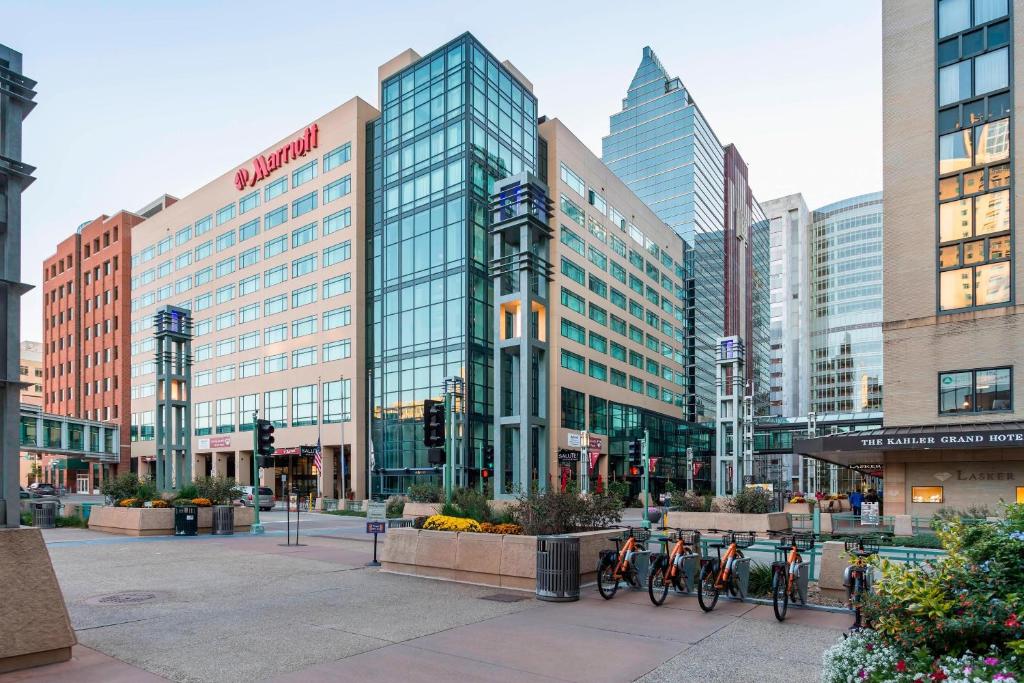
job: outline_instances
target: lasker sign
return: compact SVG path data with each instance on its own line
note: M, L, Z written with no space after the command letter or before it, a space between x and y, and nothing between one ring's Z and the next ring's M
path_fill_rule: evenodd
M314 123L305 129L302 135L276 150L265 155L260 155L254 158L251 163L251 170L243 166L236 171L234 181L236 188L241 191L268 177L275 171L291 161L299 159L318 147L318 125Z

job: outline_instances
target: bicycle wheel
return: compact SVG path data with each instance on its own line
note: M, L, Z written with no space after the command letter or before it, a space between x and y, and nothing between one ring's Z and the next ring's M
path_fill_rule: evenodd
M597 575L597 585L599 593L604 599L609 600L614 596L618 589L619 580L615 575L616 563L607 564L599 561Z
M648 580L648 590L650 599L654 605L659 606L663 604L667 595L671 581L667 575L669 571L669 565L665 562L661 562L651 571Z
M713 610L719 598L719 589L715 586L717 573L711 564L702 569L700 580L697 584L697 594L698 602L703 611L708 612Z
M848 586L848 600L854 615L854 622L850 630L859 630L861 625L860 597L863 590L863 579L858 571L851 576L850 584Z
M775 572L773 579L773 607L775 616L779 622L784 620L788 611L789 596L787 576L784 570L781 569Z

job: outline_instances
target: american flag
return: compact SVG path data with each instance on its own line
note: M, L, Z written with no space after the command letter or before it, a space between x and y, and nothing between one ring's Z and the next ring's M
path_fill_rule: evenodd
M322 450L320 438L318 436L318 441L316 447L314 455L314 465L317 469L318 473L322 471Z

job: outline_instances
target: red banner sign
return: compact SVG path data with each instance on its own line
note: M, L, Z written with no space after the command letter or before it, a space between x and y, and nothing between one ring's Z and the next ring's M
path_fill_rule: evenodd
M318 125L314 123L305 129L304 133L296 139L269 154L256 156L251 163L251 171L245 167L239 168L235 174L234 183L237 189L241 191L268 177L275 171L291 161L303 157L318 146Z
M649 458L650 467L650 471L651 473L655 472L657 463L659 459L660 458Z

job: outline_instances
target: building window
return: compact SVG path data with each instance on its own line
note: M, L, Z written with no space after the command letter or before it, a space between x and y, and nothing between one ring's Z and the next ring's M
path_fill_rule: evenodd
M317 235L317 224L314 222L292 231L292 249L297 248L316 239Z
M239 213L243 214L258 207L260 202L259 191L257 190L239 200Z
M562 336L584 345L586 336L585 331L583 327L567 319L563 318L561 320L561 332Z
M234 400L231 398L217 400L216 406L217 410L217 422L216 433L229 433L235 431L234 414Z
M292 219L296 218L317 208L317 192L314 191L292 202Z
M585 256L585 244L582 238L570 229L566 228L563 224L560 231L560 241L576 252L581 256Z
M292 351L292 368L297 368L310 366L317 364L317 347L308 347Z
M264 223L265 229L269 230L282 224L287 221L287 206L283 206L267 213L264 218Z
M286 418L287 402L286 390L283 389L265 392L264 396L264 418L272 422L275 427L283 427L287 426Z
M323 235L326 236L351 225L351 209L347 208L330 215L323 219Z
M277 372L281 372L287 369L287 359L284 353L270 356L264 358L264 374L268 374Z
M348 175L323 187L323 205L337 200L344 196L348 195L351 191L351 176Z
M585 184L581 177L579 176L563 163L560 163L560 177L562 181L583 198L585 195Z
M912 503L943 503L944 499L944 486L912 486Z
M345 144L325 154L323 158L323 172L326 173L346 162L351 158L351 143L345 143Z
M337 423L351 420L351 379L343 379L323 383L323 423Z
M1012 411L1012 369L1008 367L946 372L939 374L939 414L945 414L1005 411Z
M345 274L328 279L323 282L323 299L327 299L351 291L351 274Z
M258 411L258 394L241 395L238 399L238 423L240 431L252 431L253 427L253 412Z
M585 365L584 358L577 354L561 349L561 367L583 374L585 371Z
M209 435L212 431L212 406L211 402L199 402L195 404L195 435L200 436Z
M329 362L343 359L351 357L351 339L343 339L335 341L324 343L322 350L322 362Z
M292 426L307 426L317 424L317 385L305 385L307 386L296 387L292 389Z
M568 388L562 387L561 392L561 425L563 428L579 430L585 429L585 394Z
M330 266L347 260L351 258L351 240L346 240L345 242L329 247L323 250L323 265L325 268Z
M264 194L264 199L267 203L272 199L286 192L288 188L288 184L287 177L282 177L277 180L270 183L265 187Z
M292 189L316 177L317 171L317 161L314 159L293 172L292 175Z
M561 273L581 285L585 284L585 271L577 265L564 257L561 257Z

